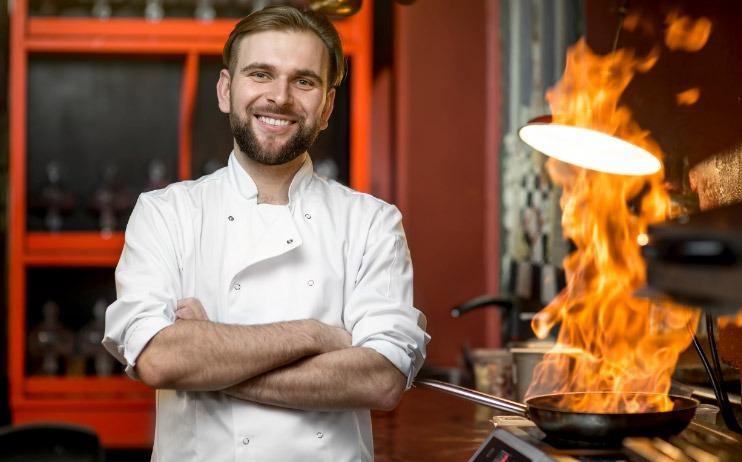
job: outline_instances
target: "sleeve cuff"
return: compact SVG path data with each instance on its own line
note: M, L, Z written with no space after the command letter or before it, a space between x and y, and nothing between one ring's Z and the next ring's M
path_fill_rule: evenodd
M405 390L410 388L417 373L412 360L403 350L388 342L383 340L375 340L371 339L357 346L373 349L386 358L398 369L399 369L406 378Z
M125 340L122 354L125 360L126 367L125 372L131 378L139 380L134 368L137 358L148 343L160 330L173 324L173 321L165 318L155 317L140 319L133 327Z

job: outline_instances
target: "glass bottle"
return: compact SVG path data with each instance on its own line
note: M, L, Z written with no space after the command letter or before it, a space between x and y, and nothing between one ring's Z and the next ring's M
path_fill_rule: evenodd
M101 343L104 333L105 312L108 304L106 300L101 298L96 301L93 308L93 317L77 334L77 338L78 350L84 359L86 364L92 363L92 368L96 376L111 376L114 366L114 359L105 349Z
M64 366L71 357L74 350L74 337L71 331L62 325L59 319L60 308L58 304L53 301L47 301L42 308L42 322L29 332L28 346L31 363L32 373L40 375L60 375L63 371Z

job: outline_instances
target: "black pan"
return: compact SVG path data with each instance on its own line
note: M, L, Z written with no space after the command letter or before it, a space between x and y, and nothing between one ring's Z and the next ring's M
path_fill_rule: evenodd
M538 396L528 399L525 404L493 396L488 394L436 380L420 379L414 384L434 389L508 413L531 419L547 436L564 440L593 443L597 441L608 444L619 442L626 437L633 436L658 437L674 435L682 431L691 422L699 402L693 399L679 396L669 396L675 405L671 411L628 413L600 413L578 412L560 408L559 403L564 394L554 394ZM586 392L575 394L588 399L592 396L599 400L603 392ZM634 393L632 397L640 397L651 393Z

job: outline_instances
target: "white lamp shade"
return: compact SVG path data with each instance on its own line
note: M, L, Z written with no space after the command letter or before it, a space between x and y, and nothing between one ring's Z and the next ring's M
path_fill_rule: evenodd
M531 147L544 154L564 162L588 169L614 174L639 176L652 174L660 170L661 166L660 160L644 149L613 136L594 130L586 128L554 123L530 123L519 130L519 137Z

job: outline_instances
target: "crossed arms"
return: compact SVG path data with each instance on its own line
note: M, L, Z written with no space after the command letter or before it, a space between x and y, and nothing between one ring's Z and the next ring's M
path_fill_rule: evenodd
M221 391L236 398L275 406L307 410L322 410L364 408L389 410L395 407L405 387L406 378L391 362L371 348L351 347L350 334L341 328L333 327L314 320L299 320L260 325L229 325L209 321L199 300L192 298L179 301L176 322L156 333L139 356L135 370L144 383L152 387L197 391Z
M411 268L401 225L401 214L391 206L382 208L376 213L363 213L372 218L372 224L362 223L358 228L369 230L353 258L355 285L351 294L344 301L343 324L353 335L353 347L349 331L309 319L263 324L227 324L209 320L200 302L194 299L180 300L173 323L174 294L187 293L181 268L188 243L194 240L187 207L180 211L176 206L182 193L177 187L142 195L127 225L125 246L116 273L118 298L106 313L106 333L102 344L121 362L134 370L144 383L154 388L196 391L219 391L244 400L294 409L325 410L358 408L389 409L395 406L409 381L423 363L428 336L425 332L425 317L411 305ZM213 253L219 253L222 245L213 244Z

